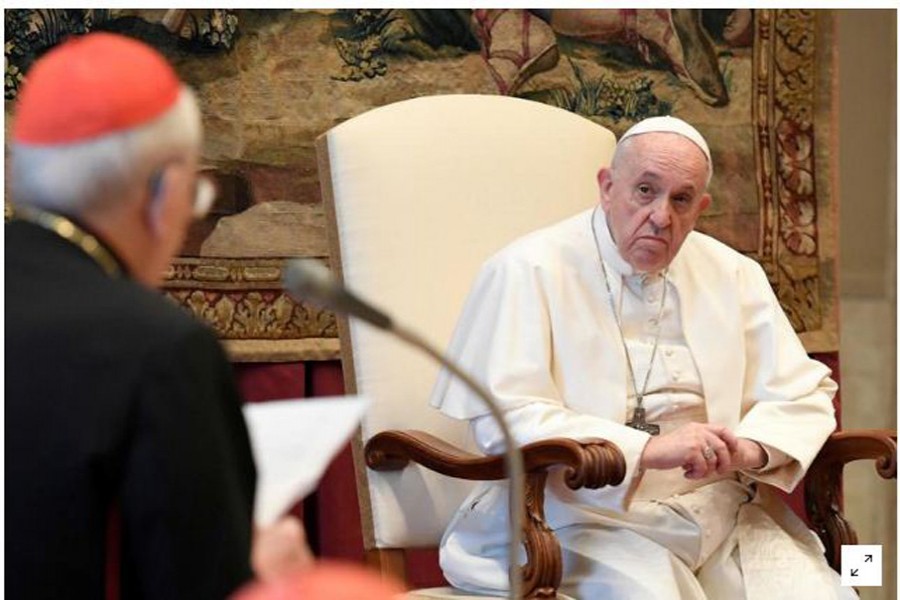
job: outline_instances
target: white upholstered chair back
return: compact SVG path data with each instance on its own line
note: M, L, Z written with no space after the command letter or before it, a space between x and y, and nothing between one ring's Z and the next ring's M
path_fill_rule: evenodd
M411 99L371 110L332 128L318 139L320 177L329 221L333 269L341 275L345 284L442 348L446 348L470 285L484 260L515 238L593 206L598 200L596 172L610 160L616 140L611 132L585 118L540 103L501 96L447 95ZM470 447L467 424L447 418L429 406L428 399L439 369L430 360L366 324L353 320L340 322L346 389L369 396L375 402L364 421L355 452L366 549L437 546L448 521L472 486L468 482L446 478L414 465L396 473L366 470L359 448L374 434L386 429L421 429L461 447Z

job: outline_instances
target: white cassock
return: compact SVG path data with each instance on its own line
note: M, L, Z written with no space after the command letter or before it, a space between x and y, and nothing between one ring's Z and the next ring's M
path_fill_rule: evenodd
M804 600L856 597L827 565L819 541L763 482L788 492L795 487L835 426L832 401L837 388L827 367L810 359L788 322L759 264L706 235L692 232L663 276L636 274L618 254L601 211L587 211L518 240L487 261L468 298L448 352L499 400L518 444L554 437L605 438L623 450L627 468L623 484L598 490L568 490L558 473L551 475L545 495L545 516L563 546L563 592L577 598ZM637 381L642 387L657 334L659 338L644 402L649 421L660 424L664 433L690 421L717 423L762 444L770 459L764 469L691 481L679 470L641 472L637 465L649 435L624 425L633 410L635 394L621 337L609 299L591 227L592 214ZM487 482L477 487L458 511L443 538L439 556L446 578L457 587L484 594L507 590L507 484ZM476 443L487 453L500 453L504 443L488 411L467 388L443 372L435 387L431 403L451 417L471 420Z

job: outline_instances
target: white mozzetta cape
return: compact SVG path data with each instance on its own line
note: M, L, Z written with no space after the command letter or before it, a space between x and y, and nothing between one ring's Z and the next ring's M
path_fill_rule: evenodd
M603 438L614 442L624 453L628 470L621 486L572 492L552 477L545 498L546 517L552 529L591 521L591 514L626 515L632 490L640 481L638 462L649 435L625 426L628 370L620 336L608 298L591 229L591 210L517 240L487 261L471 290L449 348L450 355L493 393L505 411L531 404L547 410L541 417L511 427L519 444L552 437ZM738 436L754 439L786 454L792 461L751 477L788 491L796 485L835 426L832 403L836 387L826 366L810 359L783 312L759 264L706 235L691 232L669 268L668 278L678 296L684 335L700 373L709 422L729 426ZM432 405L454 418L469 419L489 413L466 387L442 371L432 395ZM475 490L466 505L476 501L494 505L465 515L467 535L483 529L486 544L502 543L504 494L488 493L492 483ZM596 211L598 228L607 226L602 211ZM450 529L458 525L465 505Z

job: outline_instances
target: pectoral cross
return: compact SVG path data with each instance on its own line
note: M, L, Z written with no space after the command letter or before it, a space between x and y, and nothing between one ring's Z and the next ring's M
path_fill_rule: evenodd
M633 414L632 419L626 422L626 425L640 431L643 431L652 435L657 435L660 433L660 429L659 425L652 423L648 423L646 419L645 409L641 405L640 398L638 404L635 408Z

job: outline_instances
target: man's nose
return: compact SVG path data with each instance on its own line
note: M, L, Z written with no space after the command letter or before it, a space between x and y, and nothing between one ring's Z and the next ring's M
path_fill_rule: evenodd
M671 207L666 198L661 198L653 208L650 217L651 222L656 228L661 229L668 227L671 223Z

